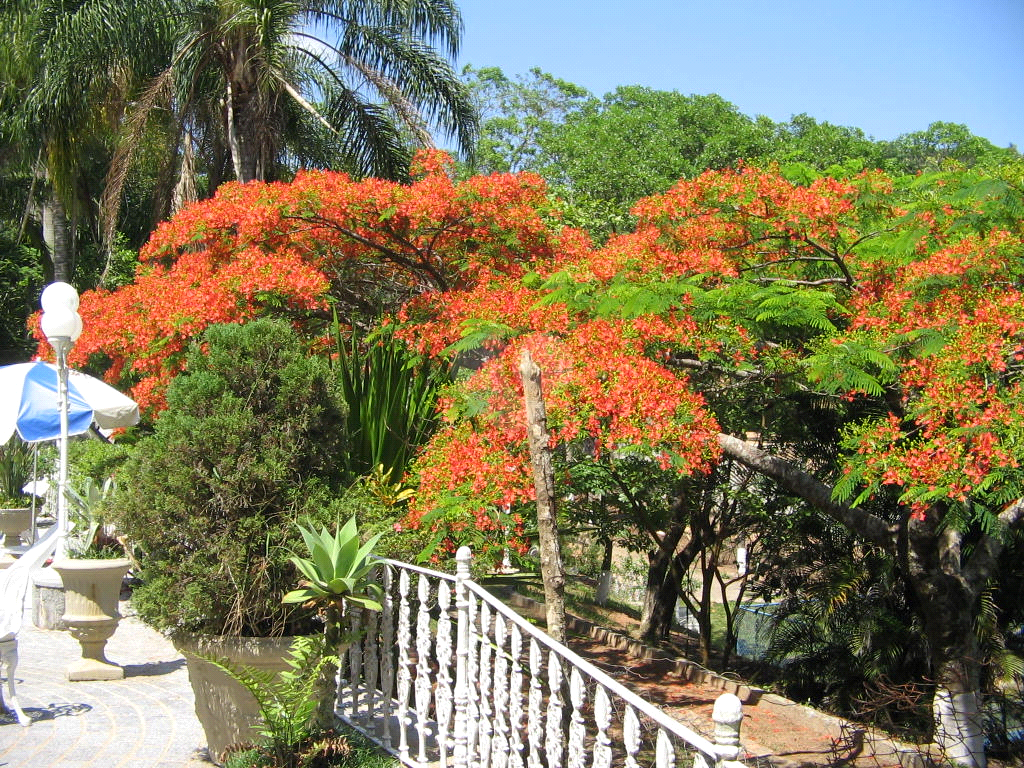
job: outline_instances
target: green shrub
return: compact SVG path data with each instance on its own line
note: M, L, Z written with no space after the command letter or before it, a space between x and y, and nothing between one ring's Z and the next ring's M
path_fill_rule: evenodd
M91 478L94 482L102 483L115 474L130 456L132 451L131 445L126 441L108 442L102 439L86 438L82 439L72 439L69 443L69 473L72 484L79 486Z
M360 479L347 488L334 506L341 519L356 518L362 538L366 540L374 536L380 537L374 550L377 556L415 563L418 555L428 545L428 540L421 530L403 526L401 522L405 515L405 507L401 500L396 501L395 496L402 495L407 488L404 484L386 484L376 473Z
M296 584L298 577L288 556L303 543L295 522L305 519L318 526L336 524L333 506L341 483L344 407L325 360L307 355L300 339L286 323L262 319L244 325L212 326L188 355L186 372L175 378L168 391L168 408L161 414L153 434L140 441L119 474L113 513L119 530L144 552L134 602L142 618L160 630L246 635L306 634L314 629L309 610L281 603L282 595Z

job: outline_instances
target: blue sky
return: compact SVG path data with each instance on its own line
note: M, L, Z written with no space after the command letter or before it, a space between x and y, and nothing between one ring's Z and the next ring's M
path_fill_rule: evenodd
M876 139L890 139L938 121L961 123L997 145L1024 148L1024 0L773 0L470 0L457 0L466 27L458 66L498 66L509 76L526 73L534 66L602 96L620 85L639 85L686 94L717 93L750 117L761 114L779 122L801 113L835 124L859 127Z

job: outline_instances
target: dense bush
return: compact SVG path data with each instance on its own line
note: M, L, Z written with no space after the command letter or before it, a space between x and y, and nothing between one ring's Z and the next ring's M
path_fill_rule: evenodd
M212 326L188 354L186 370L173 381L168 393L168 407L157 422L154 434L140 441L132 457L119 474L114 513L120 530L144 552L134 602L142 618L161 630L250 635L296 634L312 630L309 612L280 603L283 593L296 585L298 578L287 557L302 544L295 523L303 519L333 527L338 516L332 506L339 490L345 409L325 360L307 355L299 338L286 323L261 319L247 325Z

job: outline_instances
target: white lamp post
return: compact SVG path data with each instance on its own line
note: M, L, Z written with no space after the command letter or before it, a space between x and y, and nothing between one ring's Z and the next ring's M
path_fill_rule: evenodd
M42 309L41 330L55 351L58 376L58 404L60 419L57 524L65 534L69 532L69 521L67 501L68 459L68 430L69 412L68 389L68 368L67 361L70 350L82 331L82 322L78 313L79 297L75 288L68 283L54 282L45 288L41 296ZM64 554L64 543L62 539L60 554Z

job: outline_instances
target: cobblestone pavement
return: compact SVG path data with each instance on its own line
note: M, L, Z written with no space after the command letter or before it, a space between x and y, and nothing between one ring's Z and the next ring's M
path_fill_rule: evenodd
M27 613L19 637L19 662L15 675L19 703L32 720L31 726L21 727L13 717L0 712L0 767L67 768L130 766L134 768L210 768L203 732L194 712L194 701L183 659L165 638L131 615L130 605L121 603L123 618L107 646L107 658L125 668L125 680L98 682L67 682L64 671L69 661L79 657L77 642L67 632L37 629Z

